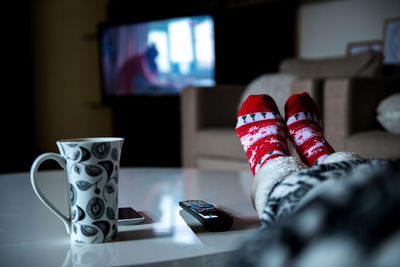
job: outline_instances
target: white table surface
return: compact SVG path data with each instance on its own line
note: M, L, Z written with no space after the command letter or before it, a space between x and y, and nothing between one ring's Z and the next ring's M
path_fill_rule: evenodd
M120 172L119 185L119 207L131 206L145 215L146 219L143 224L118 227L118 241L100 244L72 244L62 222L38 200L32 189L28 173L5 174L0 176L0 266L131 266L135 265L168 266L208 266L217 265L229 258L246 235L257 230L259 223L256 213L251 204L249 195L251 178L250 172L234 172L202 171L191 169L159 168L122 168ZM179 207L178 202L186 199L200 199L211 203L234 215L234 224L231 230L224 232L206 232L199 223ZM68 192L64 172L60 171L39 171L39 184L42 190L61 211L68 215Z

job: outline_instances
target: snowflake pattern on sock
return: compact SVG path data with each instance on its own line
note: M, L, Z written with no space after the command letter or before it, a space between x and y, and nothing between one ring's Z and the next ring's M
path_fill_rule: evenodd
M242 144L242 146L248 157L249 161L250 167L254 175L265 162L276 157L288 155L288 150L286 136L285 123L280 115L275 103L272 98L266 95L252 95L244 102L238 115L236 130Z
M290 138L300 157L305 164L309 166L317 165L322 163L328 155L335 152L323 135L323 127L320 112L317 106L310 96L306 93L292 95L289 99L288 99L285 106L286 118L286 124Z

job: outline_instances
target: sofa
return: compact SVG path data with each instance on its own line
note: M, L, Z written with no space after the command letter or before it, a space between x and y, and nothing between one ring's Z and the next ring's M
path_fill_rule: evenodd
M212 87L190 87L184 88L181 92L181 130L182 142L181 146L182 162L183 167L194 167L204 169L231 170L247 170L249 167L246 157L235 131L237 107L240 98L245 89L245 86L235 85L219 85Z
M354 78L338 78L326 80L323 92L325 131L325 136L336 150L343 151L352 151L356 152L363 157L370 157L389 158L400 157L400 134L396 133L391 133L384 129L377 119L377 107L384 99L392 95L400 93L400 77L393 77L389 78L375 77L363 78L358 77ZM400 109L396 112L400 115ZM400 124L400 117L398 121Z
M211 87L186 87L181 92L181 105L182 163L183 167L191 167L203 169L224 170L250 170L246 155L241 146L240 141L235 132L236 116L241 103L247 95L252 93L251 83L247 85L218 85ZM353 79L373 79L379 75L382 64L382 54L373 52L367 52L356 56L311 60L292 58L282 61L279 67L279 74L287 74L297 77L291 81L286 97L293 93L306 91L312 96L320 107L325 119L325 112L329 112L327 124L333 124L325 128L326 135L330 141L341 150L353 148L357 142L343 141L354 137L349 134L355 133L360 129L364 129L362 124L361 128L347 127L343 124L344 118L335 117L332 113L336 104L330 99L341 81L344 86L343 79L353 86ZM339 89L344 91L342 95L336 95L335 101L342 101L344 105L349 104L346 93L350 89ZM388 153L373 153L379 150L371 148L372 152L364 155L382 155L387 156L400 155L395 151ZM268 90L268 84L265 84L266 89L265 93L272 94ZM386 79L382 78L378 83L386 83ZM378 84L373 90L380 90ZM340 116L349 116L345 112ZM277 103L280 107L285 103ZM392 81L392 87L397 81ZM361 96L369 99L368 95ZM339 131L336 127L342 127ZM391 92L390 90L382 96Z

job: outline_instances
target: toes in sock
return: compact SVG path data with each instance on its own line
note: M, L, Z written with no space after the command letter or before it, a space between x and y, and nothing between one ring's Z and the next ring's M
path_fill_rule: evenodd
M305 164L309 166L320 164L324 161L327 156L335 152L333 149L324 137L321 116L319 109L314 101L305 91L304 93L292 95L287 101L285 105L286 123L290 139L300 157Z
M274 158L288 155L287 139L286 136L285 125L274 100L269 95L250 95L243 104L238 114L238 118L236 128L237 133L241 141L243 149L246 153L249 160L250 167L254 175L256 174L260 167L268 161Z

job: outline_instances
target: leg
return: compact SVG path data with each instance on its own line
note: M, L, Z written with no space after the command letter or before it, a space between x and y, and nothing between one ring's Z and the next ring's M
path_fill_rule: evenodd
M319 109L311 97L306 93L292 95L285 104L286 122L289 136L301 159L306 165L311 166L321 164L329 155L334 153L334 150L324 137L321 116Z
M324 161L323 164L327 164L337 162L344 161L348 161L357 159L361 159L361 157L357 154L353 152L335 152L327 157Z
M262 165L274 158L285 156L289 154L287 145L286 128L283 120L280 115L274 100L269 95L250 95L243 104L239 112L236 130L249 161L250 167L254 176Z
M253 205L257 212L260 219L261 219L266 205L268 201L270 194L276 189L276 185L291 174L306 168L306 166L294 157L290 156L285 156L277 158L271 160L262 166L257 174L255 175L251 185L251 200ZM290 189L288 192L285 187L283 190L279 189L280 193L284 196L290 193Z
M243 147L248 157L250 166L254 176L251 188L251 196L252 202L257 211L260 218L264 209L269 194L275 184L291 173L306 167L293 157L289 157L289 152L287 147L286 128L273 99L267 95L253 95L248 97L242 106L239 112L236 130L241 141Z

